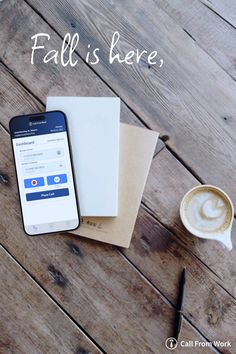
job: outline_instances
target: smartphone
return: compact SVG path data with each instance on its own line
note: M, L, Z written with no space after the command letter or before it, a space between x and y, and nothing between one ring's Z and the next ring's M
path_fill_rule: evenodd
M28 235L38 235L47 233L67 231L75 229L80 225L79 205L78 203L74 177L66 116L62 111L52 111L50 112L28 115L16 116L11 119L9 125L15 165L20 201L24 231Z

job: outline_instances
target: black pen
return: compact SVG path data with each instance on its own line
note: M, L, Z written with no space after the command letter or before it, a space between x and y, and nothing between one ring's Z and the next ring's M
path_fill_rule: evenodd
M184 268L182 272L179 284L179 291L177 304L175 321L174 324L174 332L173 336L178 342L178 339L180 335L182 324L182 318L183 308L185 293L185 278L186 268Z

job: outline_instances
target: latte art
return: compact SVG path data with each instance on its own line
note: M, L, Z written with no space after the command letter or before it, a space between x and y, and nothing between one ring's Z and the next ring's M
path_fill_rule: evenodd
M224 202L220 199L214 196L212 198L208 198L203 204L201 207L201 211L200 212L204 218L209 219L217 219L221 216L223 215L226 210L226 206Z
M185 217L190 226L194 229L199 231L214 235L217 233L222 232L229 227L231 221L232 215L232 211L225 196L219 192L210 188L203 188L205 187L197 189L188 195L183 205Z
M200 185L193 188L184 195L180 205L180 217L187 230L193 235L200 238L215 240L221 243L228 251L232 251L233 245L231 239L231 233L234 216L234 208L231 200L227 194L221 189L212 185Z

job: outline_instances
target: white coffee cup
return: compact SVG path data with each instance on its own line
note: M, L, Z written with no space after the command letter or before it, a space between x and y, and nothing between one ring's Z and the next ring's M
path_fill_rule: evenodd
M225 192L219 188L211 185L200 185L195 187L186 193L182 200L180 207L180 216L184 225L189 232L195 236L206 239L216 240L222 243L227 250L232 250L231 233L234 216L234 208L231 200Z

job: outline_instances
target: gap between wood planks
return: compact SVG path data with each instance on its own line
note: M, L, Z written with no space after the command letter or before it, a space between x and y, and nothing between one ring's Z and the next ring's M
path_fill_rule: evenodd
M164 228L168 230L174 238L179 245L180 243L182 247L190 254L199 261L203 265L215 276L220 280L222 281L222 278L216 273L204 262L189 249L186 249L186 246L180 240L174 232L169 227L164 224L163 223L162 221L158 220L156 216L148 206L143 202L142 203L142 204L146 212L154 219L161 224ZM236 300L232 294L231 296ZM221 285L220 286L223 288Z
M174 153L172 149L166 144L164 140L162 140L161 132L159 132L160 134L159 140L160 138L164 143L169 152L191 173L201 184L205 184L204 183L200 176L191 168L188 165L177 153ZM77 50L75 52L78 56L89 69L109 88L114 94L115 95L119 97L119 96L115 90L104 80L102 76L99 75L92 66L87 63ZM47 20L39 11L26 0L22 0L47 24L57 35L58 35L61 40L63 40L63 38L60 34ZM125 105L146 128L150 129L149 125L134 111L132 107L131 107L124 101L120 98L122 103ZM15 77L11 70L10 71L10 72L17 81L21 84L20 80ZM2 62L4 66L8 69L8 68L4 62ZM38 99L44 106L45 108L45 104ZM168 137L166 141L170 139L170 137ZM23 86L30 92L24 85L21 86ZM32 95L36 98L37 98L34 94Z
M176 155L176 159L180 161L183 166L193 175L194 175L193 171L190 171L188 167L182 162L180 158ZM25 85L22 84L18 79L14 77L14 75L11 70L9 69L8 69L10 73L12 73L13 77L29 92L30 92ZM147 127L148 127L132 110L130 107L129 108L135 115L139 120L140 121ZM96 73L96 76L100 77L100 78L107 87L109 87L107 83ZM35 95L31 92L32 96L36 98L37 98L37 100L41 102ZM167 147L168 150L174 155L172 151ZM115 93L115 91L110 88L112 91L113 92ZM199 179L197 178L199 177L195 176L196 179ZM81 60L84 60L81 58L80 56ZM26 3L28 2L26 1L25 1ZM49 26L51 27L50 24ZM54 29L53 30L56 32ZM78 53L77 55L79 56ZM3 64L5 65L4 62ZM92 70L91 67L90 69ZM43 103L42 104L45 106ZM126 104L125 105L128 107Z
M20 79L16 77L12 69L7 66L4 61L0 58L0 63L14 79L15 80L21 85L19 86L21 86L33 97L40 103L45 107L45 104L41 101L39 97L38 97L27 87L26 86L24 83L19 80ZM5 130L7 129L5 128L4 128Z
M221 281L223 281L223 279L215 272L203 261L195 254L189 249L187 249L184 243L180 241L179 237L175 234L173 230L172 230L161 221L160 221L149 207L143 202L141 203L145 211L155 220L171 233L172 236L178 244L179 244L190 254L196 259L205 267L207 268L209 272L213 274L214 276L215 277ZM213 280L234 300L236 300L236 297L235 297L221 284L215 279ZM126 255L123 256L127 257Z
M155 288L155 290L163 300L164 301L168 303L171 307L174 307L173 303L154 285L153 284L146 276L144 276L143 272L140 271L139 268L136 267L132 261L130 261L128 257L124 255L123 254L117 247L114 247L117 251L119 253L124 257L129 264L132 264L133 268L135 268L136 272L143 277L148 284ZM209 340L204 336L202 332L197 329L198 328L194 326L191 321L188 320L186 316L184 316L185 319L187 323L188 323L195 329L197 333L202 336L202 338L208 341L209 343ZM37 284L41 286L35 279L25 268L21 266L33 279ZM42 285L43 290L53 299L48 293ZM3 128L7 135L8 135L8 133L4 126ZM55 301L60 308L63 309L57 302L58 301ZM66 311L65 311L67 315L71 318ZM217 351L217 353L220 353L220 351ZM6 250L7 251L8 251L4 246L3 246ZM11 256L17 261L12 255ZM77 324L77 323L75 320L74 322ZM19 262L16 263L20 264ZM87 335L86 331L85 334ZM95 343L96 345L98 344L96 343Z
M37 284L43 293L54 302L67 317L78 327L81 331L102 353L107 354L104 350L90 335L84 328L80 326L80 324L76 321L74 319L66 310L62 307L61 306L48 292L35 278L32 274L28 272L28 271L14 256L1 242L0 245L4 250L16 263L30 278L33 282ZM2 127L1 122L0 125Z
M63 40L63 38L60 34L45 18L41 13L26 0L22 0L44 21L59 37L59 38ZM117 94L115 90L106 82L104 80L93 68L94 67L90 66L76 50L75 52L78 56L83 62L87 66L88 66L91 71L110 89L114 94L116 97L117 95ZM149 126L139 117L136 114L130 106L128 106L121 98L121 100L138 119L145 127L149 128ZM69 45L69 49L71 47L70 43Z
M138 268L136 266L135 268L138 274L140 274L140 272ZM202 335L202 333L200 330L199 333L202 337L203 336L203 338L204 338L208 339L203 335ZM6 132L7 135L9 133L7 131L4 127L4 131ZM190 324L195 328L196 328L191 322L190 320ZM155 287L157 289L158 293L160 293L160 291L158 291L159 289ZM186 318L186 322L189 322L187 320ZM146 277L143 278L148 279ZM170 303L169 300L168 303Z
M222 278L216 273L203 261L196 255L190 250L186 249L185 245L181 242L175 233L164 224L160 221L150 208L142 201L141 203L147 213L155 220L159 223L166 229L169 231L174 238L176 242L182 246L185 250L195 258L205 267L216 277L221 281L222 281ZM236 298L229 292L219 283L215 280L219 286L229 294L232 298L236 300ZM2 127L5 132L9 135L9 133L7 129L0 123L0 127ZM136 270L137 270L141 273L142 273L137 266L135 266ZM120 252L124 255L126 259L128 259L126 255L125 256L121 249ZM157 287L157 289L161 294L161 292ZM167 299L167 298L164 294L163 296ZM168 299L168 301L174 306L174 304L172 304ZM158 153L154 155L156 156Z
M42 13L38 12L41 10L37 10L35 7L36 5L28 3L31 1L27 0L24 0L27 5L37 13L40 18L44 20L45 24L47 24L50 28L51 29L61 38L62 38L62 34L60 37L60 35L57 31L53 26L54 25L50 25L45 18L46 14L45 17ZM84 61L83 60L82 56L81 58L78 52L75 52L82 61ZM88 65L88 66L93 72L94 74L94 71L92 67ZM100 76L99 74L95 74L103 81L104 84L104 82ZM206 55L210 58L212 57L208 54ZM191 96L191 93L188 89L188 92ZM172 17L168 14L168 15L170 18ZM177 24L179 27L180 28L182 27ZM205 53L205 52L203 49L202 51ZM221 67L221 65L217 65L220 67ZM74 28L72 25L72 24L70 25ZM207 112L208 112L207 108L206 111ZM200 103L199 101L196 102ZM108 85L107 82L106 85ZM203 107L202 107L203 109L205 108ZM211 117L213 117L212 114ZM139 119L141 119L140 116ZM143 118L144 120L146 119L144 118ZM188 166L186 165L185 165L186 167ZM111 86L106 86L109 87ZM199 48L201 48L200 46ZM114 90L113 92L115 92ZM215 60L214 61L215 63ZM194 167L193 168L194 170Z
M163 136L159 138L163 141L163 145L166 146L167 150L184 166L186 170L190 172L192 176L194 176L196 180L203 184L205 183L190 167L181 159L181 157L168 146L164 143L170 138L168 136ZM4 66L9 73L18 83L24 87L27 92L30 92L33 97L37 100L45 107L44 103L30 90L27 88L25 84L24 84L15 76L13 71L2 61L1 61L3 66ZM138 115L135 114L135 116L140 122L141 120ZM160 150L156 152L155 156L157 155ZM128 106L122 101L127 108ZM103 81L104 84L107 85L107 84ZM146 123L145 126L147 126Z
M162 135L164 136L160 138L162 140L164 145L167 149L185 168L188 171L202 184L204 184L204 182L198 175L194 174L194 171L188 166L182 160L176 153L172 151L172 149L167 146L166 147L165 141L169 140L169 136ZM1 60L0 61L0 62L12 77L29 93L35 98L35 100L42 104L43 108L46 105L24 84L15 76L13 71ZM143 201L142 204L149 215L150 215L156 220L175 237L175 241L176 239L184 248L184 244L181 243L178 238L173 231L168 228L168 226L164 225L152 211ZM221 281L223 280L203 261L192 252L188 251L194 257L216 277ZM217 283L224 290L235 299L233 295L228 292L221 284ZM154 159L162 149L161 147L155 154L153 158ZM7 129L1 124L1 125L7 133L8 133ZM140 120L138 116L134 115L136 116L138 120Z
M117 248L120 255L128 262L130 266L140 273L140 274L150 286L160 294L165 302L170 306L171 306L176 309L176 305L171 302L165 295L165 294L156 287L152 281L148 279L145 275L122 251L122 249L120 249L117 247L115 248ZM204 340L210 343L209 339L187 318L183 313L182 315L183 317L190 326L192 326L193 329L197 331ZM216 353L220 353L224 354L220 350L213 345L213 347Z
M37 284L47 297L49 297L60 309L82 332L102 353L107 354L107 353L90 335L72 316L68 313L42 285L41 283L37 281L35 277L23 266L5 246L0 243L1 246L10 257L12 257L16 263L30 278L35 284ZM128 257L122 253L118 246L114 246L114 248L122 258L124 258L127 263L145 280L148 285L152 287L154 291L158 293L162 300L172 308L176 309L176 307L157 287L138 269L132 261L130 261ZM202 339L210 343L211 341L191 322L183 313L183 317L188 324L202 337ZM224 353L219 350L213 345L214 350L218 353ZM1 124L0 122L0 126L2 126Z
M182 28L182 29L196 44L202 50L220 67L233 81L236 81L236 79L213 57L210 53L206 51L202 45L195 39L194 35L193 35L180 24L172 14L165 9L165 7L161 7L162 11L164 11L178 26ZM228 21L222 16L218 13L205 2L207 0L199 0L203 5L211 11L222 20L235 29L236 28L233 24ZM154 0L157 5L158 7L158 5L155 0Z
M175 158L175 159L179 161L191 175L202 184L204 184L205 183L199 175L181 158L177 153L173 151L174 150L165 143L171 138L167 135L165 135L161 136L160 134L159 138L163 143L167 149ZM13 78L28 92L40 103L45 107L46 107L44 103L40 99L40 98L35 95L19 78L15 76L13 70L10 69L2 59L0 59L0 62ZM135 111L134 111L121 99L120 98L121 101L135 116L143 125L145 127L150 130L150 128L147 123L146 123L137 115ZM103 82L103 83L111 89L113 93L117 96L116 92L98 75L94 72ZM159 150L155 152L155 153L153 157L154 159L162 149L161 147Z
M209 5L206 1L207 0L198 0L211 11L217 16L223 20L225 22L231 26L235 29L236 29L236 27L229 21L225 18L219 13L210 6Z
M138 274L141 274L139 273L144 274L140 272L138 268L136 266L135 268ZM156 286L155 288L157 292L162 294L162 292L160 292L160 291ZM7 135L8 133L5 127L3 127L5 132L6 132ZM202 332L198 331L200 332L198 333L202 335ZM144 278L148 281L148 280L145 276ZM168 302L170 303L172 302L169 302L169 299ZM206 338L205 335L204 338Z

